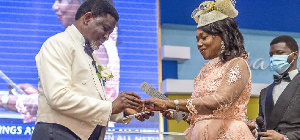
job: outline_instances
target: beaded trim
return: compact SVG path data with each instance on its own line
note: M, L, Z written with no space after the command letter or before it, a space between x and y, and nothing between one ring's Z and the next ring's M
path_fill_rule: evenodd
M229 73L228 84L230 85L237 82L237 80L241 78L240 69L238 65L234 66L236 67L231 68Z
M193 99L187 99L187 103L186 106L190 112L191 113L195 115L199 114L197 113L199 112L195 109L195 105L192 104Z

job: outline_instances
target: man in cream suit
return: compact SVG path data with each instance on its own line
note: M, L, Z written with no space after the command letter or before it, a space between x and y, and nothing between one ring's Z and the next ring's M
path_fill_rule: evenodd
M108 39L109 35L113 30L119 18L118 14L114 7L105 0L88 0L80 6L76 14L75 23L67 28L64 32L55 35L49 38L43 45L40 51L36 56L36 64L38 69L39 81L39 105L36 123L32 138L34 140L46 139L65 140L71 140L76 139L91 140L104 139L107 124L110 120L127 124L129 120L123 119L125 114L131 114L125 111L129 108L138 110L142 103L139 96L132 92L122 92L112 103L108 98L105 92L102 78L99 79L96 73L100 72L98 60L91 52L98 49L101 44Z

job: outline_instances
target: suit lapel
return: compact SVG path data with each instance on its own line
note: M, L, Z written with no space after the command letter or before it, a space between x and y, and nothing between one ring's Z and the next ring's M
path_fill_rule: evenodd
M273 82L269 87L267 91L267 94L265 100L265 120L266 124L267 124L271 123L269 122L271 118L272 115L271 114L274 106L273 95L272 96L273 92L274 84Z
M272 84L267 87L263 89L262 90L260 94L260 98L259 96L260 100L260 104L259 102L260 106L260 111L261 111L259 115L263 116L265 124L266 124L266 116L265 118L266 114L266 97L269 90L272 85Z
M270 86L266 87L268 88L263 89L263 90L260 96L261 104L260 102L261 107L261 111L263 112L261 112L264 117L265 115L265 106L266 96Z
M96 71L93 65L92 64L92 60L84 51L84 49L81 43L80 39L77 35L76 31L75 31L69 26L66 30L73 40L76 46L75 47L79 52L81 57L83 57L86 62L89 66L90 71L93 78L97 80L98 78ZM106 100L107 100L106 93L105 95L105 90L103 86L103 83L99 80L97 81L93 80L93 81L101 99Z
M282 93L278 99L272 111L271 116L271 117L268 122L268 128L273 129L275 129L282 117L286 110L286 109L289 105L291 100L296 92L297 87L299 86L300 75L299 72L287 86Z

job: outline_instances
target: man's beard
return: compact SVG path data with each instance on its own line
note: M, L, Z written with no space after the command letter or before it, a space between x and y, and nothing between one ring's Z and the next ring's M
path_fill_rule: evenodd
M100 46L96 44L98 43L94 40L92 40L90 44L90 47L94 50L98 50Z

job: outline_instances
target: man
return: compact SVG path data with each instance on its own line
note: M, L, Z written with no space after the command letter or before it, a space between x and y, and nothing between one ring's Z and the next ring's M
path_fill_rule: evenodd
M93 140L100 139L104 139L107 123L111 120L128 124L129 120L123 119L124 111L127 108L135 109L140 108L142 102L137 94L130 92L123 92L112 102L108 101L108 98L105 92L102 79L98 79L97 74L101 72L98 66L99 62L92 52L98 49L101 44L108 39L109 35L113 30L119 18L118 14L114 7L105 0L88 0L79 7L75 17L75 23L67 28L64 32L60 33L49 38L43 45L40 51L36 56L36 64L38 69L39 81L39 106L35 128L32 137L33 140L48 139L63 140L76 139L88 139Z
M300 140L300 105L299 107L300 99L300 75L297 69L298 49L297 42L293 38L289 36L284 35L275 38L271 41L270 46L270 67L280 75L274 76L275 81L270 85L262 90L260 94L259 105L259 115L263 118L265 126L266 126L267 132L259 132L258 135L261 136L261 139L284 140Z
M120 59L118 53L117 47L118 27L116 26L113 31L110 35L107 41L105 41L101 46L100 44L99 49L94 51L94 53L97 57L99 59L100 63L106 67L113 73L114 77L109 80L105 82L105 87L106 93L110 99L115 100L119 93L120 66ZM87 0L55 0L54 4L53 4L52 8L56 13L57 17L65 28L73 24L75 20L75 15L77 10L82 3L86 1ZM112 4L113 4L113 0L107 0Z
M111 71L114 76L114 77L106 81L105 82L105 89L107 97L112 100L116 99L119 93L119 89L120 69L120 59L118 54L117 43L118 31L118 27L116 26L113 31L110 35L107 41L105 41L101 46L100 44L99 49L98 49L94 51L95 56L97 57L102 65L106 67ZM80 6L80 5L86 1L87 0L55 0L54 4L53 4L52 8L60 21L64 27L67 27L71 25L75 22L75 15L77 10ZM109 127L114 127L114 122L109 122ZM111 0L106 0L112 4L113 6L113 1Z

